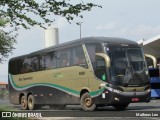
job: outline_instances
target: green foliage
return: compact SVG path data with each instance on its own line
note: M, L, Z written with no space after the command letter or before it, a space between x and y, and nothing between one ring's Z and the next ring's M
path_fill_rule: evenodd
M8 20L7 20L0 18L0 26L3 26L4 28L5 24L6 24L10 21Z
M10 52L12 52L13 48L14 49L13 45L16 41L16 35L12 35L12 31L6 32L5 31L1 29L0 32L0 61L1 63L4 59L8 57ZM4 27L8 22L9 21L1 18L0 19L0 27Z
M55 22L55 17L56 15L61 16L66 18L69 22L74 19L75 16L80 17L82 18L83 16L79 14L83 11L90 11L92 7L102 7L97 5L90 3L83 4L85 3L81 0L82 1L78 1L78 4L73 4L73 1L71 4L71 0L40 0L42 1L34 0L1 0L0 3L0 16L2 16L9 20L12 26L16 25L17 26L22 26L27 29L31 26L38 25L42 27L43 27L43 25L47 23L49 26L54 20Z
M14 27L14 31L15 31L21 26L26 29L28 29L32 26L37 25L44 28L45 23L46 24L50 25L51 23L55 21L56 16L60 16L64 17L69 21L67 22L73 21L74 17L78 17L82 18L83 17L80 13L83 11L89 11L94 7L102 7L91 3L87 3L85 4L82 0L77 2L79 3L78 4L74 4L75 0L73 0L71 3L71 0L0 0L0 28L5 28L7 23L8 24L10 23L10 27ZM5 32L4 30L0 29L0 62L1 62L6 58L8 57L9 53L13 51L13 46L16 41L16 35L11 35L12 31L10 32Z

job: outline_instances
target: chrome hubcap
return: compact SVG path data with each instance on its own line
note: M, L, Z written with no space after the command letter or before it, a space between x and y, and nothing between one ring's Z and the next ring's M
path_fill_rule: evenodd
M89 107L92 105L92 101L90 97L89 97L85 99L85 104L88 108Z

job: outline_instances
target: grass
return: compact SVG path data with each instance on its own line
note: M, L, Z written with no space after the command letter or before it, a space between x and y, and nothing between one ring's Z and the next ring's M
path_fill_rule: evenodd
M0 91L0 94L8 94L8 91L6 90L4 91Z
M0 107L0 111L3 111L1 112L6 111L14 111L14 109L13 108L9 106L1 105Z

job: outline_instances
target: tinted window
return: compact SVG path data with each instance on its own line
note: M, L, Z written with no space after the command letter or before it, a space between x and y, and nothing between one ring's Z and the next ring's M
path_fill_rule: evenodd
M46 54L44 57L44 67L45 69L49 69L56 68L56 53L54 52L53 52Z
M144 57L143 57L141 49L137 48L138 49L127 49L127 56L129 60L131 65L135 71L140 71L144 69L144 67L146 67L144 60Z
M23 61L23 66L21 72L22 73L32 72L33 71L31 63L31 59L29 58L25 58Z
M60 67L65 67L70 66L70 50L68 49L63 49L65 50L61 51L60 56Z
M12 60L9 64L9 69L11 74L21 74L31 72L56 68L65 67L73 65L86 65L86 62L84 53L82 47L78 46L80 47L75 47L70 49L66 49L58 50L58 52L50 52L40 56L27 57L25 58L13 61ZM72 50L72 54L71 52Z
M86 61L83 49L82 50L82 46L80 46L72 48L72 56L71 65L86 65L87 64Z
M31 60L31 67L33 72L36 71L40 70L39 69L40 59L40 57L32 57Z
M118 75L125 75L125 73L127 65L127 60L125 51L121 50L117 51L119 50L115 51L110 51L109 56L110 54L111 61L111 65L112 65L114 69L113 69L115 74Z
M20 58L19 60L11 61L9 64L9 73L15 75L16 74L20 74L21 72L22 66L23 68L22 61Z

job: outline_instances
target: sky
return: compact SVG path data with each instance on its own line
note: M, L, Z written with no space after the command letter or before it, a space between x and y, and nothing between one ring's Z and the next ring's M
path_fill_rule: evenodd
M59 42L62 43L73 40L78 39L79 39L80 35L80 27L75 23L78 22L82 22L82 37L100 36L109 37L117 37L124 38L136 41L142 39L148 39L155 36L160 34L160 15L158 15L160 10L160 0L83 0L83 2L92 2L94 3L102 6L102 8L93 8L92 11L88 12L82 12L83 18L84 19L76 18L71 22L71 24L66 21L65 18L59 17L56 19L55 23L52 24L52 27L58 27L59 29ZM17 38L17 44L14 45L15 49L16 48L6 61L1 64L0 65L0 81L8 82L8 60L13 57L22 55L26 54L42 49L44 46L44 29L36 26L35 27L31 27L31 29L30 30L20 29L18 32L19 36Z

